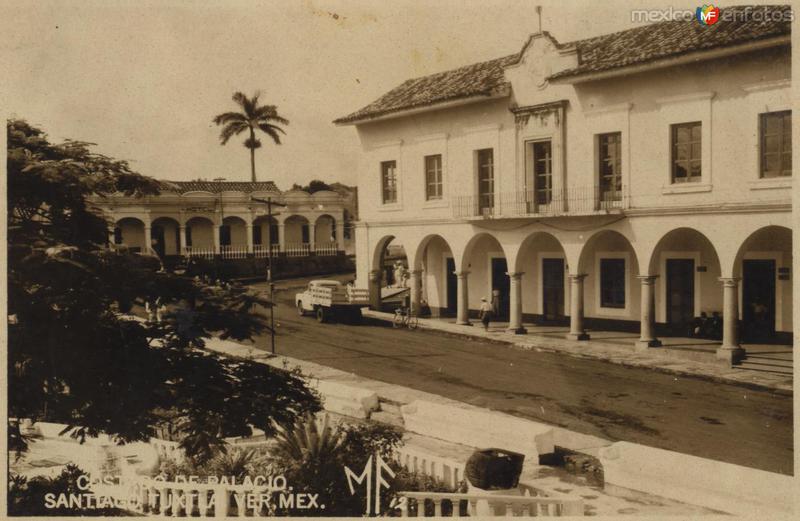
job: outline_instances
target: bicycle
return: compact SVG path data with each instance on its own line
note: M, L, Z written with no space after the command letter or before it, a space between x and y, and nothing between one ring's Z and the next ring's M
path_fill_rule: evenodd
M418 318L415 314L411 313L409 309L404 307L396 308L392 326L395 328L406 327L411 330L418 328Z

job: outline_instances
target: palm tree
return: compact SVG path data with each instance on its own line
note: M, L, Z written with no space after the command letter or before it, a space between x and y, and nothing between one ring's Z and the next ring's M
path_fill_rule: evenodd
M242 112L226 112L218 115L212 120L216 125L223 125L220 135L221 144L225 145L230 138L249 129L249 137L244 141L244 146L250 150L252 181L256 182L254 153L256 149L261 147L261 142L256 136L256 128L272 138L277 145L281 144L280 134L285 134L284 130L275 123L288 125L289 121L278 114L276 105L258 105L260 93L257 91L251 99L244 94L237 91L232 98L241 108Z

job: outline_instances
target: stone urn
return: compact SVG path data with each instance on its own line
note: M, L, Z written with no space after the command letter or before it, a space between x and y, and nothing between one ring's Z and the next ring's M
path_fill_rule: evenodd
M471 487L486 491L511 491L517 489L525 458L523 454L495 448L477 450L470 456L465 466L465 476Z

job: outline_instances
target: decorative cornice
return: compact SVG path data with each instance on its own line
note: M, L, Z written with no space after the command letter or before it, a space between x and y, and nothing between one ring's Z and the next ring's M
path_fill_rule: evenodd
M561 119L561 115L568 104L568 100L561 100L557 101L523 107L513 106L508 109L514 114L516 124L519 126L526 126L531 116L535 116L544 119L553 114L556 119L556 125L559 126Z
M657 98L655 101L657 104L662 105L677 103L682 103L698 101L709 101L715 96L715 92L711 91L705 91L707 92L702 92L678 95Z
M754 83L743 85L741 87L745 92L750 93L787 88L791 87L791 79L782 79L780 80Z
M631 102L622 103L584 110L583 113L586 116L593 116L606 114L616 112L628 112L632 109L633 105Z

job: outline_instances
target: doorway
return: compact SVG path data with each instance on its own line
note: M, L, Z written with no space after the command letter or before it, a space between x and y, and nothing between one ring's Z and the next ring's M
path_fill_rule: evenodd
M695 297L694 276L695 267L693 259L666 259L666 266L667 277L666 284L667 302L666 306L667 314L667 323L674 334L686 334L694 318L694 301Z
M446 258L446 276L445 280L446 286L446 303L445 307L448 314L455 314L457 310L457 277L455 273L455 263L453 258Z
M742 274L743 278L742 299L743 335L745 340L752 342L772 340L775 335L776 295L776 265L775 260L744 260Z
M565 266L564 259L558 258L542 258L542 313L544 322L556 322L563 321L564 317L565 286L564 281Z
M488 298L492 299L497 298L497 318L505 320L509 317L510 297L510 281L507 272L508 272L507 263L505 258L491 258L491 292Z
M165 235L163 226L152 226L151 233L151 245L153 249L159 257L163 258L165 255Z

